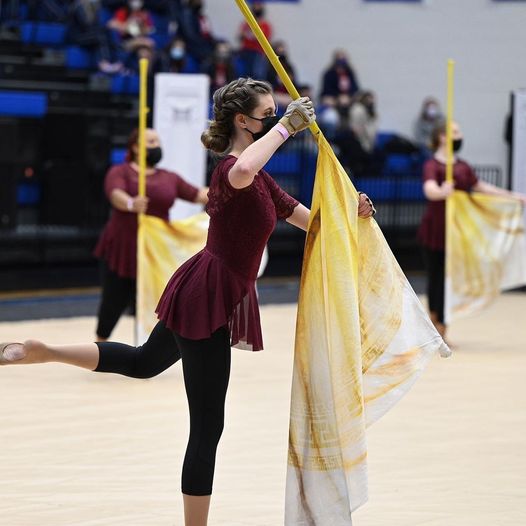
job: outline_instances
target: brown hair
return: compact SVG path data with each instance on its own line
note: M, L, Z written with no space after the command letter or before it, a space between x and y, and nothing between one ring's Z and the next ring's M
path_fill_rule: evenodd
M132 148L138 144L139 133L137 128L134 128L130 134L127 140L127 149L125 157L125 162L131 162L136 160L136 156Z
M433 152L437 151L440 145L440 136L446 134L447 128L445 122L442 122L436 126L433 130L431 134L430 145L431 149Z
M249 78L240 78L231 82L225 86L215 91L213 98L213 106L214 118L210 123L209 128L202 133L201 137L201 141L206 148L217 153L223 153L229 149L234 131L234 116L239 113L250 115L259 103L259 95L272 94L272 88L270 84L264 81L260 81Z

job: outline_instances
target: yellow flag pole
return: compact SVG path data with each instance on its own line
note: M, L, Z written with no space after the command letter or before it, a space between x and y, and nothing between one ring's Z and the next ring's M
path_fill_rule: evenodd
M148 111L147 104L147 89L148 59L142 57L139 62L140 74L139 108L138 147L138 163L139 167L138 182L138 195L142 197L146 196L146 153L145 136L147 115ZM144 213L140 213L138 218L137 259L137 275L136 327L135 336L136 344L139 344L138 324L137 321L144 319L143 309L140 291L140 281L145 251L143 230L142 226Z
M148 59L142 58L139 63L140 71L139 111L138 143L139 163L139 196L144 197L146 192L146 173L146 153L145 140L146 120L148 111L147 104L147 83Z
M455 64L454 60L450 59L449 58L447 68L447 105L446 128L446 160L447 158L446 167L446 182L453 182L453 158L452 135L452 128L454 109L454 74Z
M300 96L297 90L266 37L262 31L245 0L235 0L246 21L263 49L268 59L276 71L292 99L298 99ZM322 132L315 121L309 128L311 132L315 137Z

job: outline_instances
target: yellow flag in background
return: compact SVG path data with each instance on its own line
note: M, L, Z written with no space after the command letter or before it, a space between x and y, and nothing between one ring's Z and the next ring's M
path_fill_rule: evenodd
M446 355L450 352L436 331L396 261L375 221L357 218L357 192L322 134L318 138L319 152L311 215L304 256L297 322L291 407L285 525L343 526L351 524L351 513L367 500L367 453L365 429L393 406L410 388L436 351Z
M168 281L176 269L205 246L208 228L209 218L206 213L201 213L183 220L168 222L156 217L143 215L141 227L144 238L143 262L141 261L142 272L138 273L137 290L137 307L136 330L139 345L144 342L158 321L155 312L159 299Z
M510 289L526 284L526 239L524 231L523 207L516 199L456 191L449 197L454 212L447 222L448 248L446 252L446 299L445 318L446 324L459 317L477 312L497 297L502 290Z

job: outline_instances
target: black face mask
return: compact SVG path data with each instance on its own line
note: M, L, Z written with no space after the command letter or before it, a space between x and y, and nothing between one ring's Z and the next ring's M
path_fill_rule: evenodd
M454 152L459 152L462 147L463 143L463 139L454 139L452 142L453 153Z
M251 133L252 136L255 142L256 141L268 133L279 121L280 117L276 115L272 116L261 118L256 118L251 116L247 116L251 119L256 120L262 122L262 130L259 132L252 132L246 127L247 132Z
M265 14L264 9L260 8L253 10L253 14L256 19L262 18L264 15Z
M153 148L147 148L146 153L146 162L149 167L153 167L154 166L160 162L162 158L162 151L161 147L155 147Z
M364 103L364 105L369 115L369 116L374 117L376 116L376 107L374 103Z

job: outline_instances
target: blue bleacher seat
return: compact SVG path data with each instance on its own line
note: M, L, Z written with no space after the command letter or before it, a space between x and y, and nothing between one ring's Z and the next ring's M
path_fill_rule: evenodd
M22 206L26 205L33 205L38 204L41 200L41 189L40 185L28 182L22 182L17 185L17 204Z
M21 38L23 43L32 43L50 45L59 45L64 43L66 34L66 27L64 24L45 22L25 22L21 24Z
M112 165L116 164L120 164L124 162L125 162L126 150L127 152L126 148L112 148L110 158L110 162Z
M237 77L243 77L247 76L247 71L248 73L247 67L245 62L240 56L236 55L233 57L233 61L235 73Z
M384 132L378 132L376 137L375 148L379 150L383 149L387 143L395 137L395 133L386 131Z
M184 70L181 72L189 74L199 73L200 72L200 68L199 63L195 58L190 55L187 55Z
M411 155L403 154L389 154L386 158L383 171L385 175L407 175L412 173L413 169L413 159Z
M362 177L360 178L356 178L353 182L356 188L365 193L373 200L376 202L387 201L392 201L396 195L396 181L388 178L368 177Z
M150 12L155 29L156 33L164 34L168 34L169 24L170 22L168 17L155 13Z
M100 24L105 26L109 20L111 20L113 16L112 10L108 8L104 7L102 7L99 11L99 20Z
M411 177L398 182L398 199L405 201L423 201L425 198L423 192L423 187L421 179L417 177Z
M273 174L301 174L301 156L299 151L285 151L283 152L277 151L271 158L264 169Z
M29 117L43 117L47 112L48 101L46 93L40 92L0 91L0 115L8 116Z
M396 177L361 177L353 181L356 188L365 193L376 202L424 201L421 178L416 177L408 177L404 178Z
M158 50L161 49L165 48L169 43L172 37L169 34L165 33L156 32L150 35L150 36L154 41Z
M91 69L94 65L94 60L92 54L84 48L77 46L68 46L66 49L66 67L73 69Z
M111 93L122 94L139 94L139 75L123 75L117 74L112 77L111 88Z

